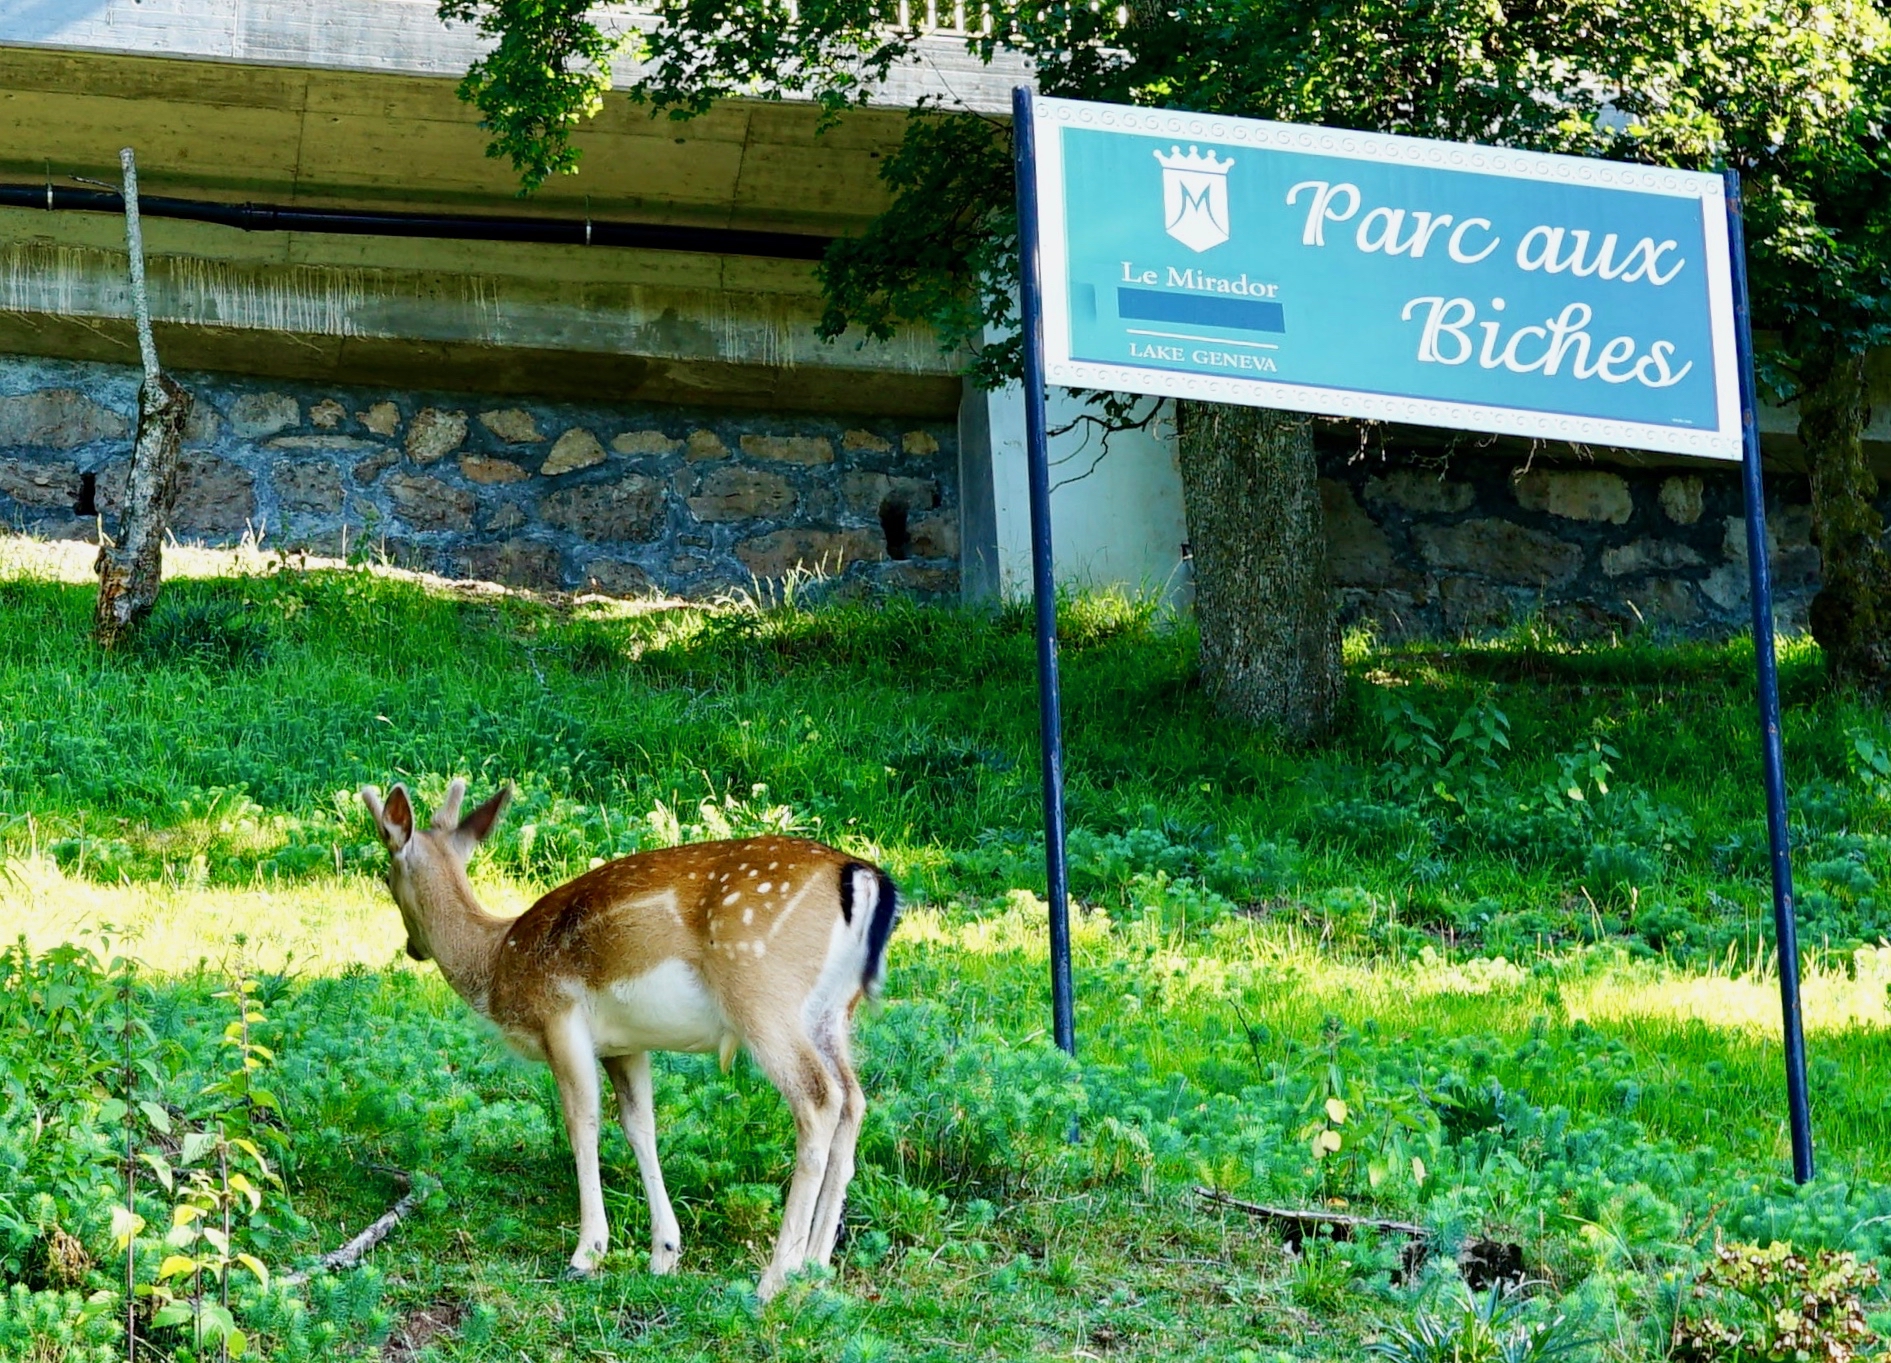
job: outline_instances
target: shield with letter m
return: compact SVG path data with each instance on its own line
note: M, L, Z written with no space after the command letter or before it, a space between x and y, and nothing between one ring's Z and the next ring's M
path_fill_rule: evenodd
M1203 252L1230 239L1227 179L1235 159L1218 160L1212 150L1205 156L1193 145L1185 156L1176 146L1167 155L1158 150L1154 154L1163 168L1165 227L1169 235L1196 252Z

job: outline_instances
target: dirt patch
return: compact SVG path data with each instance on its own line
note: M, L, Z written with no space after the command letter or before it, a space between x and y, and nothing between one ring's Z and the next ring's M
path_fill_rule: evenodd
M442 1299L402 1315L396 1322L382 1348L381 1357L394 1363L404 1363L415 1358L437 1337L454 1334L469 1312L465 1302L449 1299Z

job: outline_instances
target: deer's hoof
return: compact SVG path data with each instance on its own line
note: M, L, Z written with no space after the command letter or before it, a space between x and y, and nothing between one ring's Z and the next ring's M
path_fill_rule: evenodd
M649 1270L654 1275L667 1275L675 1271L680 1255L680 1249L676 1244L660 1245L653 1246L649 1262Z

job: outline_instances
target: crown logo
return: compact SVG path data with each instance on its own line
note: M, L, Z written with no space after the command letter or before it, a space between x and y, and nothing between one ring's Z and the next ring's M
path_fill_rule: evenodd
M1230 231L1227 189L1228 175L1235 163L1234 159L1219 160L1212 150L1205 156L1193 145L1185 156L1177 145L1167 155L1157 149L1154 154L1162 168L1165 230L1172 237L1196 252L1203 252L1228 240Z
M1167 170L1200 172L1205 174L1226 175L1236 162L1231 157L1224 161L1218 161L1212 149L1205 157L1196 146L1191 146L1186 156L1182 154L1179 146L1172 146L1170 153L1165 155L1158 149L1154 154L1159 163Z

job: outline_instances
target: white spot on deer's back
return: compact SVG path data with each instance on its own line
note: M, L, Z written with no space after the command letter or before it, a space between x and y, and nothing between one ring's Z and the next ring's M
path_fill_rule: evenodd
M741 892L736 890L723 897L722 904L726 906L734 904L741 899Z
M774 884L770 881L765 881L756 886L758 893L767 894L772 890Z
M744 925L752 924L755 911L751 908L744 908L742 915L742 921Z

